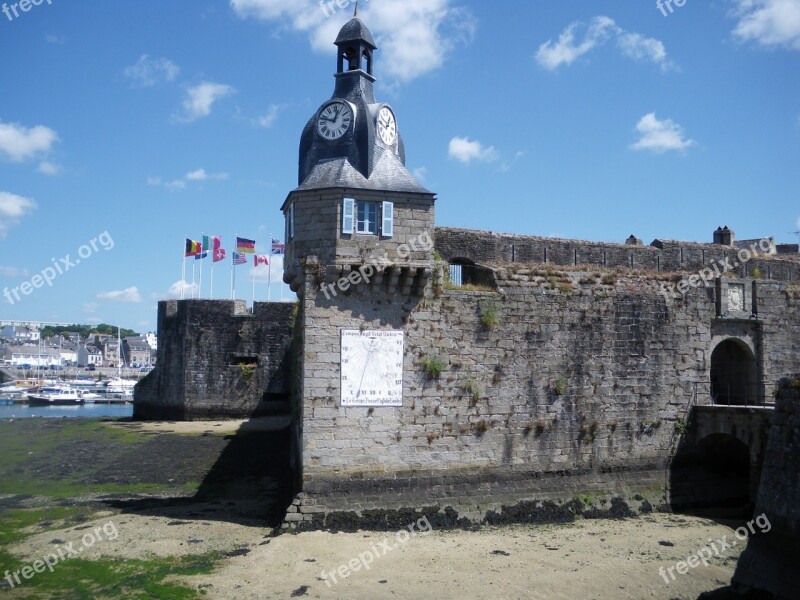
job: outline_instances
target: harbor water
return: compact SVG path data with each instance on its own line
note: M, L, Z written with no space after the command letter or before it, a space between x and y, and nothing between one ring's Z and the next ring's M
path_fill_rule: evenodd
M75 406L31 406L24 404L11 404L0 401L0 419L18 419L35 417L54 418L70 417L75 418L101 418L105 417L124 418L132 418L133 408L132 403L122 404L99 404L91 403Z

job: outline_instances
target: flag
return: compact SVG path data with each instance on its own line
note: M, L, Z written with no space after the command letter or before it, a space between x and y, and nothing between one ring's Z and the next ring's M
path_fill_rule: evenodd
M201 243L192 240L186 237L185 252L185 257L195 256L201 253L202 247Z
M208 252L202 252L195 255L195 260L202 260L208 257Z
M234 266L239 265L246 264L247 260L246 256L244 254L237 252L233 252L232 257L232 263Z
M237 237L237 252L243 254L255 254L255 247L256 241Z
M254 255L254 266L257 267L260 265L269 265L269 257L265 255Z
M210 238L209 237L204 235L202 239L203 248L202 249L203 252L206 253L210 250L211 250Z
M285 254L285 244L279 240L272 238L272 255L281 255Z
M222 247L222 241L221 236L214 236L212 239L213 244L212 255L214 263L222 261L226 258L226 251Z

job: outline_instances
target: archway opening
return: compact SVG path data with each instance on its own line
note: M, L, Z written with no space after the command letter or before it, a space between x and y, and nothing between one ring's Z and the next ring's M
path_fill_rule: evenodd
M702 439L699 443L683 446L673 460L670 471L671 487L671 504L673 511L706 516L737 518L752 510L752 500L750 496L750 452L747 445L732 435L726 434L712 434Z
M712 353L711 362L711 394L714 404L727 405L745 405L757 403L758 396L755 360L749 348L739 340L729 339L719 344Z

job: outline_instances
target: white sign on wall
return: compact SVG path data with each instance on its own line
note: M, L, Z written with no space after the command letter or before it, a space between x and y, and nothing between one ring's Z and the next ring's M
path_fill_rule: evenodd
M402 407L403 385L404 334L400 331L374 331L342 330L341 335L341 406L379 407Z

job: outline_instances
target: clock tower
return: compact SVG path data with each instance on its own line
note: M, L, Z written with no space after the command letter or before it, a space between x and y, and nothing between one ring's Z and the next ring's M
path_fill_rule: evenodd
M435 195L423 187L406 168L405 147L397 116L390 105L376 100L374 68L377 46L371 33L358 16L356 14L341 30L335 42L337 49L337 67L333 95L318 108L304 128L300 143L298 187L290 193L282 208L285 217L287 242L284 279L299 296L304 296L310 287L330 300L358 289L360 294L371 291L389 298L421 295L432 273L433 259L433 220Z

